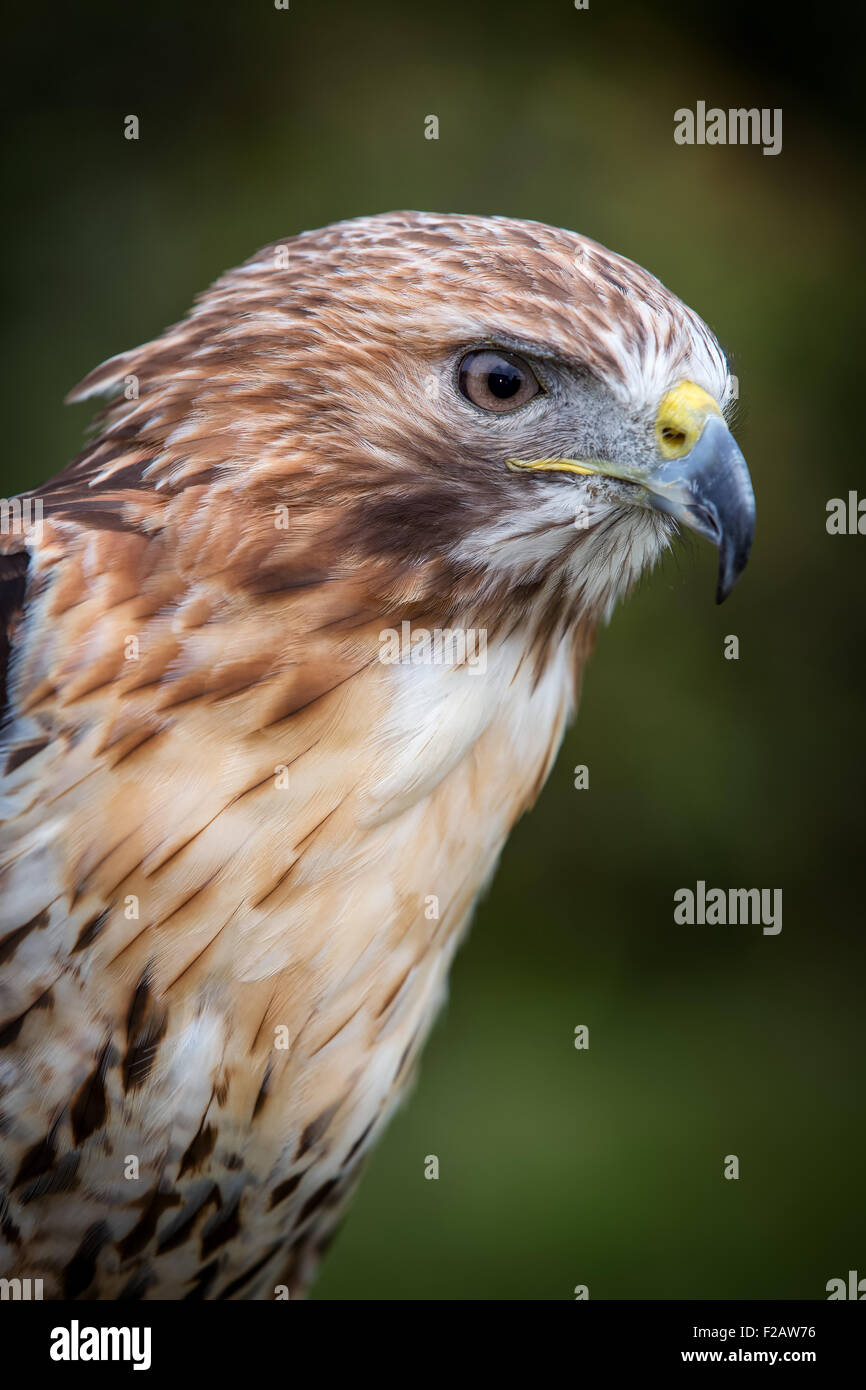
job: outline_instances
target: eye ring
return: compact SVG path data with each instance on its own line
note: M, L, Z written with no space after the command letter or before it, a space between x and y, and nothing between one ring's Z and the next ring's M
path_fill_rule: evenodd
M541 393L542 388L532 368L524 358L512 352L495 348L472 349L464 355L457 367L457 386L461 394L475 406L489 413L506 414L517 410Z

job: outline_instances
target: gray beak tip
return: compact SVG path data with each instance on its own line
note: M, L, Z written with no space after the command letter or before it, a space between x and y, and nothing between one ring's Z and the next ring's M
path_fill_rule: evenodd
M720 553L716 594L716 603L721 604L727 599L746 567L750 555L752 539L752 523L742 545L728 549L725 543L727 537L723 538L720 548Z
M667 479L677 484L685 498L677 508L663 506L663 510L671 510L686 524L719 547L719 558L716 603L721 604L729 595L746 566L752 545L755 521L755 501L747 466L739 449L721 418L713 418L707 421L699 440L690 453L665 469Z

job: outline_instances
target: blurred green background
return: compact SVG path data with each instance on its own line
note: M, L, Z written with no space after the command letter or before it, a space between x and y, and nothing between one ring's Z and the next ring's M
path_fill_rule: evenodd
M750 568L725 608L713 606L715 555L699 542L678 550L617 613L589 669L581 710L536 810L518 826L452 975L451 997L423 1060L419 1083L376 1154L315 1289L315 1298L569 1298L580 1283L596 1298L825 1297L826 1280L866 1266L863 1184L863 782L863 538L826 535L825 502L864 483L860 431L863 250L854 41L832 12L726 6L541 3L312 3L109 4L15 15L6 83L3 370L7 396L2 494L47 478L78 451L89 411L62 407L62 395L101 359L160 333L217 274L267 242L347 216L404 207L517 215L581 230L647 266L704 316L730 350L742 393L738 435L755 479L759 528ZM709 885L782 887L785 925L777 938L752 927L675 927L671 895L702 877ZM710 105L783 108L783 153L772 159L753 147L677 147L672 112L702 99ZM589 764L590 790L573 790L574 764ZM141 140L123 140L126 114L140 115ZM726 634L740 636L740 661L722 659ZM722 1179L728 1153L740 1155L740 1181ZM440 1181L423 1180L426 1154L440 1157ZM574 1026L589 1025L590 1050L573 1049ZM424 140L425 115L439 115L440 140Z

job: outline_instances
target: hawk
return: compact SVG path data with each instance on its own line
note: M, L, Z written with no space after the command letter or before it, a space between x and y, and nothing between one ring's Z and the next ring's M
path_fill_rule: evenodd
M719 600L745 567L755 520L749 472L724 420L732 392L724 352L702 320L641 267L572 232L514 219L401 212L346 221L272 245L217 281L179 325L94 370L70 399L108 398L83 453L52 480L6 509L2 540L3 686L0 972L0 1276L42 1278L46 1298L268 1299L305 1290L365 1161L405 1088L443 994L450 961L514 822L537 798L570 717L598 624L685 525L719 545Z

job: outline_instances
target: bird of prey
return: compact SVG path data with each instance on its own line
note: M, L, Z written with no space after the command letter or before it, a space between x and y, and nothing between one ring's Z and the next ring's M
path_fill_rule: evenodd
M597 626L683 525L720 546L719 599L726 595L747 562L755 510L747 467L724 420L732 392L724 353L702 320L641 267L572 232L508 218L399 212L346 221L273 244L217 281L180 324L93 371L70 399L107 398L82 454L5 516L0 575L4 667L0 852L0 1276L42 1278L45 1298L266 1299L304 1292L368 1154L402 1093L440 1002L450 961L514 822L540 793L573 707Z

